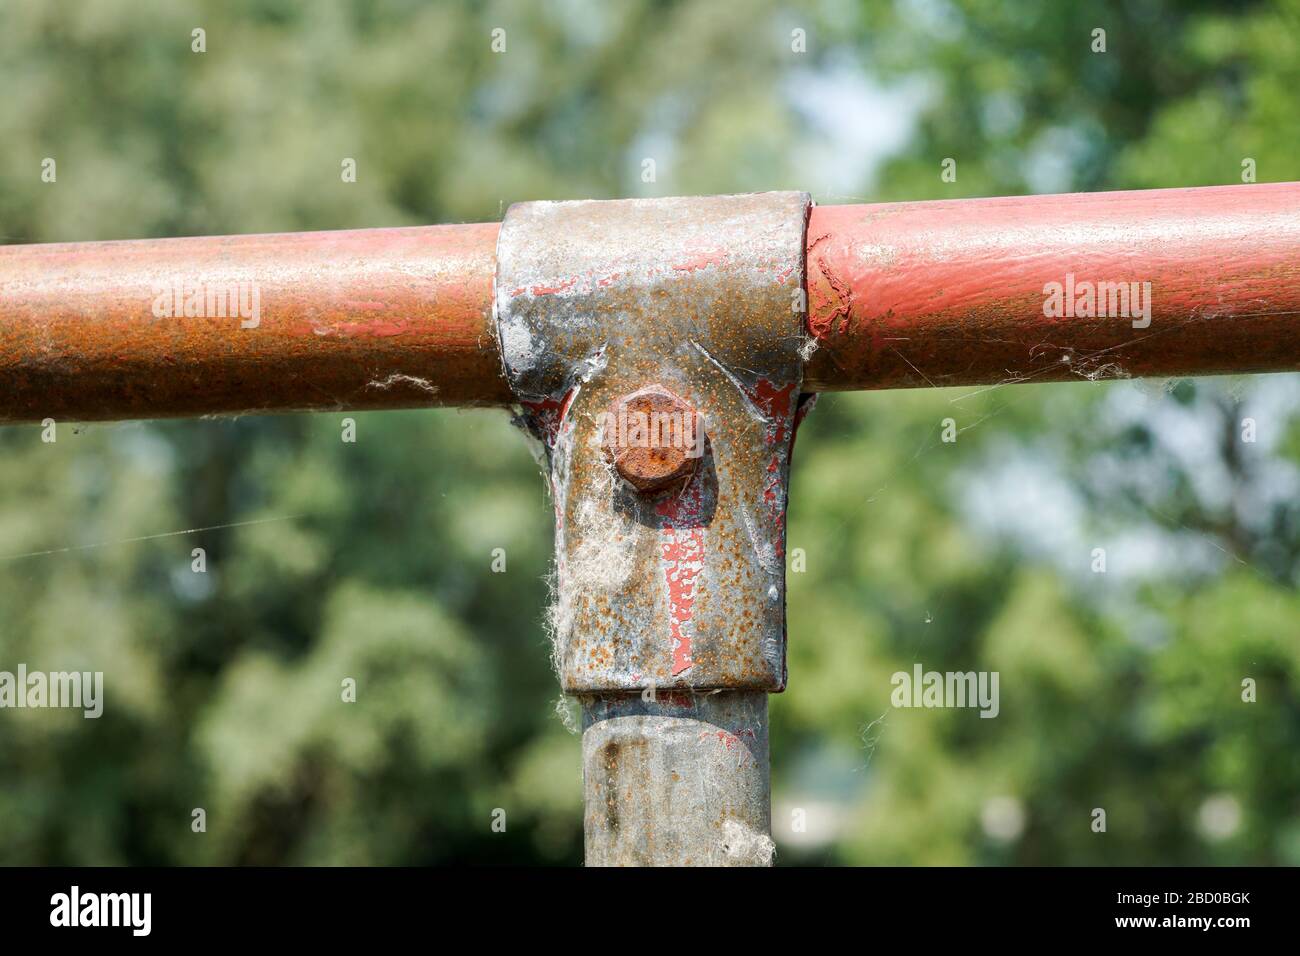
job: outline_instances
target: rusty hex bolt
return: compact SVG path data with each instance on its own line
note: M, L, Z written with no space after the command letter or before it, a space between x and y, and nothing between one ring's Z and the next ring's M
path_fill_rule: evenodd
M615 399L609 406L604 425L603 446L606 455L622 478L643 494L660 491L688 479L696 470L704 448L702 419L690 404L657 383Z

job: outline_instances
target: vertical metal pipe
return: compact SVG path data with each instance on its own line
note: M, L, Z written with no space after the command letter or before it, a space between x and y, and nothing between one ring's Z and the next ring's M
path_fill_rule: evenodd
M720 691L699 693L674 692L650 701L639 695L583 698L583 754L586 866L765 866L771 864L774 848L771 838L767 693L760 691Z

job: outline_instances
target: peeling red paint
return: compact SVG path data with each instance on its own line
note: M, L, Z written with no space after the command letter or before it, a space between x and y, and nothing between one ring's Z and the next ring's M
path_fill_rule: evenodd
M373 322L351 322L339 323L329 328L313 328L313 333L318 336L336 336L344 338L388 338L406 334L411 331L411 326L406 322L377 321Z
M764 378L759 378L754 387L745 387L746 394L767 421L767 442L771 445L779 444L785 440L786 423L793 411L792 403L796 397L797 383L789 383L779 386Z
M558 294L569 290L575 287L579 282L581 277L575 276L552 285L536 285L531 287L528 291L534 296L540 296Z
M746 387L745 392L766 420L765 441L772 451L764 479L762 494L772 520L775 533L771 542L776 556L784 558L785 491L781 478L783 457L789 453L784 446L788 436L787 425L797 413L794 406L798 398L798 388L796 382L779 386L769 380L760 378L754 387Z
M722 248L701 252L682 262L676 263L672 266L674 271L683 272L693 272L721 264L726 261L728 255L725 249Z
M818 401L820 393L802 393L799 398L793 425L793 432L791 438L791 457L796 440L799 428Z
M688 691L667 690L658 692L655 698L656 702L663 706L694 709L697 704L693 694Z
M733 732L725 730L701 731L699 738L702 742L712 737L717 739L728 752L738 751L739 766L744 766L746 762L752 759L749 749L744 746L743 740L747 739L757 741L757 736L754 730L750 728L745 728L737 732Z
M674 678L692 667L692 618L696 580L704 565L705 531L701 521L703 498L701 481L697 478L689 482L679 495L671 496L656 507L657 513L666 519L661 534L662 565L668 590L672 661L671 673Z
M553 396L538 400L521 400L521 405L526 409L537 424L548 447L554 448L562 426L577 392L577 388L572 388L558 398Z
M534 430L538 433L549 449L554 449L578 390L575 386L557 398L553 396L538 400L521 400L520 404L525 410L525 414L532 421ZM551 490L551 498L557 533L563 531L564 525L563 497L562 490L557 484L553 473L546 478ZM557 563L562 574L564 567L564 553L562 549L557 552Z
M700 739L706 739L711 736L715 736L729 750L741 745L742 738L756 739L756 734L752 729L746 728L736 733L724 730L710 731L701 731Z
M1269 184L819 207L810 210L806 239L807 331L819 342L804 371L809 390L947 386L1012 382L1279 371L1300 368L1295 346L1300 324L1300 183ZM1135 327L1132 315L1045 315L1046 286L1067 284L1069 276L1090 283L1150 283L1149 308Z
M526 294L536 297L541 297L573 292L580 293L588 293L595 288L606 288L616 283L625 276L621 272L598 277L591 273L584 275L576 275L546 283L513 288L509 294L512 299Z
M831 237L829 233L823 233L809 240L806 269L806 278L809 300L807 317L809 334L819 341L831 335L833 331L843 332L847 326L851 305L851 289L827 263L826 251L816 248Z

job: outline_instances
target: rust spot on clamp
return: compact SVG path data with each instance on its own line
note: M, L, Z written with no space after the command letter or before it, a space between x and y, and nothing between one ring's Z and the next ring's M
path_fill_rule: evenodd
M568 693L630 692L645 687L779 691L785 684L785 509L790 451L802 382L804 232L810 198L801 192L734 196L517 204L506 215L498 243L496 326L506 374L522 406L521 422L544 444L556 517L557 602L553 616L561 683ZM653 469L646 461L618 471L605 446L610 408L655 385L703 417L706 433L694 463ZM654 485L669 474L673 488L650 497L622 479L644 471Z
M641 493L654 493L678 487L693 476L704 449L704 435L700 417L691 405L662 386L655 384L614 400L609 407L604 424L602 444L607 458L621 477Z

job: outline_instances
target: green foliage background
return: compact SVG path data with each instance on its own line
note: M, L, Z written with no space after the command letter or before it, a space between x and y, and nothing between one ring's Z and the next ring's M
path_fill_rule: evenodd
M812 170L853 164L845 143L871 141L870 110L827 119L806 92L815 86L834 104L850 76L907 96L911 134L852 190L859 201L1232 183L1252 156L1261 181L1300 180L1300 1L1059 4L987 0L461 3L402 0L2 0L0 17L0 235L9 243L361 227L497 219L512 200L807 188L833 202ZM790 576L790 691L772 700L776 838L780 862L959 864L1300 863L1300 383L1295 376L1166 383L1091 383L825 396L799 435L789 544L806 552L807 570ZM579 743L560 719L541 623L552 531L542 483L522 441L498 411L359 414L357 444L340 443L338 415L67 426L47 445L33 426L0 429L0 667L106 671L105 716L29 710L0 712L0 864L578 862L581 854ZM891 709L889 676L918 660L929 670L999 670L1002 715ZM140 541L139 536L270 518L284 520ZM339 703L340 675L358 679L358 703ZM1090 573L1092 547L1109 546L1108 574ZM1262 439L1242 445L1237 423L1255 416ZM954 445L940 442L940 421L953 416L962 430ZM659 156L657 183L641 182L642 156ZM39 181L44 156L58 159L58 184ZM190 572L191 548L207 549L209 573ZM340 182L341 158L357 158L358 182ZM958 159L958 182L940 182L942 158ZM193 807L207 809L208 833L190 832ZM492 28L507 29L507 53L490 52ZM491 549L506 549L507 573L490 573ZM1242 678L1258 681L1258 702L1241 702ZM808 834L791 831L792 809L807 810ZM193 28L207 30L207 53L190 52ZM1078 533L1042 540L1067 515ZM1093 28L1107 29L1107 53L1091 52ZM1107 833L1091 832L1094 807L1107 809ZM807 30L807 53L791 52L792 29ZM505 834L489 827L496 807L508 811Z

